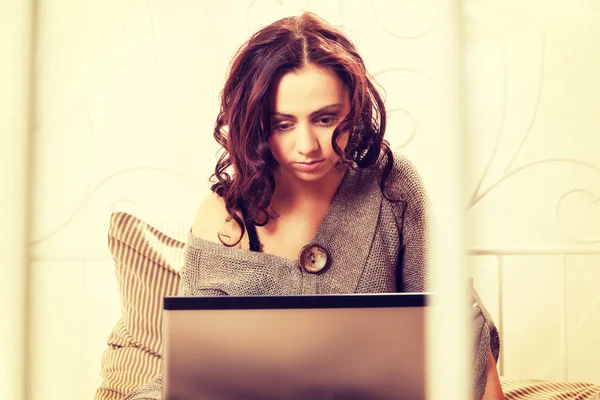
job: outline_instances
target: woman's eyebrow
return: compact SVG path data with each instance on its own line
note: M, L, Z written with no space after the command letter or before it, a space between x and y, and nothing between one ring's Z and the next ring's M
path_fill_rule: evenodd
M313 111L310 115L310 117L314 117L314 116L332 108L342 108L343 104L339 103L335 103L322 107L315 111ZM273 117L277 116L278 117L290 118L291 119L296 117L292 116L294 115L277 112L272 112L271 115Z

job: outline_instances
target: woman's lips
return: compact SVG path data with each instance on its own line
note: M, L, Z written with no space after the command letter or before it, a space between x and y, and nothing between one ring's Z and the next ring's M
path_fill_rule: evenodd
M292 164L294 168L300 171L305 172L312 172L316 170L322 165L323 161L324 160L316 160L318 161L302 162L295 162Z

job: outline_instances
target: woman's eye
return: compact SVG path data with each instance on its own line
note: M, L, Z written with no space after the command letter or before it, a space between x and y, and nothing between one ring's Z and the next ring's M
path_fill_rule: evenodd
M329 116L319 117L318 122L322 125L329 126L333 124L337 119L335 117L331 116Z
M283 131L290 129L290 128L292 125L288 123L282 123L274 126L275 131L276 130Z

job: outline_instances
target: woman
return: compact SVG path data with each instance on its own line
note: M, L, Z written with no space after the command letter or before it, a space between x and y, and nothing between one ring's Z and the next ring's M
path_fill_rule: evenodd
M235 56L221 98L221 108L213 135L224 150L215 170L212 193L200 206L187 243L185 264L181 271L181 293L185 295L261 295L380 292L423 292L428 290L427 269L427 198L418 174L410 162L399 154L393 154L384 138L386 115L384 105L353 44L338 30L312 13L277 21L254 34ZM501 392L495 365L499 348L496 331L484 308L477 308L475 371L475 398L496 398ZM160 399L161 378L156 378L126 399Z

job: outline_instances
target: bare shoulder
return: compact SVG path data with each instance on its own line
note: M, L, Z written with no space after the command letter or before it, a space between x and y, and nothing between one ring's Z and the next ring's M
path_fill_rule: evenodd
M224 199L212 191L201 203L196 213L196 217L192 226L192 231L193 235L204 240L210 241L221 244L232 244L238 242L234 247L241 247L241 241L239 241L242 231L235 221L229 215L227 211Z

